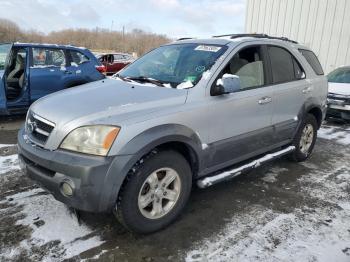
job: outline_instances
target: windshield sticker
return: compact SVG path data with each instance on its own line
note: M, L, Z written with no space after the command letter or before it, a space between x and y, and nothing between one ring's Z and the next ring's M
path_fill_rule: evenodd
M214 52L220 51L219 50L222 48L218 46L202 45L200 45L198 46L193 50L201 51Z
M186 81L195 82L197 78L196 76L188 76L184 79L185 83Z
M205 69L205 66L198 66L195 68L196 72L197 72L201 73L205 71L206 67Z

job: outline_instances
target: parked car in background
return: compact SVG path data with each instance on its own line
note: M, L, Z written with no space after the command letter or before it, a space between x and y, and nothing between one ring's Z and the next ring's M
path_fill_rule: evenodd
M30 178L40 183L59 200L74 208L94 212L114 212L118 220L130 230L141 233L149 233L166 227L181 214L189 197L194 181L203 188L234 177L282 155L290 154L295 161L304 161L310 156L315 145L317 134L326 113L327 80L314 53L306 47L284 38L271 37L264 35L231 35L207 39L193 39L167 44L151 51L121 71L112 78L92 83L44 98L32 105L28 112L25 126L19 131L18 138L19 159Z
M102 73L106 70L104 67L88 49L77 47L64 45L44 44L22 43L5 43L0 45L0 115L20 114L25 112L31 103L44 96L63 89L102 79L105 77Z
M108 53L106 54L98 54L97 57L100 62L106 67L106 73L107 75L111 75L116 73L134 61L135 59L132 55L123 53Z
M328 74L329 88L327 117L341 119L349 121L350 119L350 66L344 66L339 68L338 68Z

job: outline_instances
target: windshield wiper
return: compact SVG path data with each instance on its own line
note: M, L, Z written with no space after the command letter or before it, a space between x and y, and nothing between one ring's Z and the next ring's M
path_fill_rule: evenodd
M122 76L118 74L115 74L111 77L116 77L124 81L129 82L131 81L129 80L125 77Z
M154 84L158 86L160 86L164 87L164 85L165 83L159 80L158 80L151 78L143 76L139 76L137 77L125 77L125 79L130 80L132 80L142 82L146 82Z

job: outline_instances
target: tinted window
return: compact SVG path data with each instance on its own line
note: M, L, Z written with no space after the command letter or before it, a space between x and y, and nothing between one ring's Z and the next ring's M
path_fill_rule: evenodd
M68 52L70 52L71 58L71 63L70 61L71 66L76 66L88 61L89 61L89 58L80 52L71 50Z
M350 68L346 67L348 68L339 68L335 70L330 73L329 73L328 77L328 81L330 82L341 83L350 83Z
M64 66L66 62L65 57L64 51L60 49L56 49L38 48L33 48L33 66L36 67L57 66Z
M303 69L297 60L293 57L292 56L293 61L295 76L296 79L299 80L297 79L302 79L306 77L305 73Z
M235 54L227 65L221 73L220 77L225 74L230 74L239 76L240 80L241 88L242 90L256 87L263 86L265 83L264 69L264 65L261 53L261 47L257 46L249 47L242 50Z
M299 49L299 50L305 58L312 68L317 75L323 75L324 73L321 65L317 57L313 52L309 50Z
M273 83L279 83L291 81L295 80L296 78L294 71L294 65L292 55L286 50L282 48L278 47L271 46L267 48L269 53L271 63L271 67L272 73Z

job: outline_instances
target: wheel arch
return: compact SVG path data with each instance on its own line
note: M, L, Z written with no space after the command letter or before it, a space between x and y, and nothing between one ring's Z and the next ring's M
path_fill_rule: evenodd
M313 115L315 118L317 122L318 126L318 128L320 128L322 123L323 118L323 114L321 109L317 106L313 106L312 108L312 106L308 109L307 113Z
M151 128L138 135L128 142L119 152L112 163L104 182L105 185L111 185L110 190L101 201L108 201L108 205L113 207L117 200L121 189L124 183L126 183L131 169L142 159L154 152L158 152L162 150L173 150L181 154L188 162L192 170L193 178L203 167L203 155L201 146L202 144L197 133L185 126L174 124L168 124ZM127 162L123 163L118 162L118 155L125 156L129 156Z

